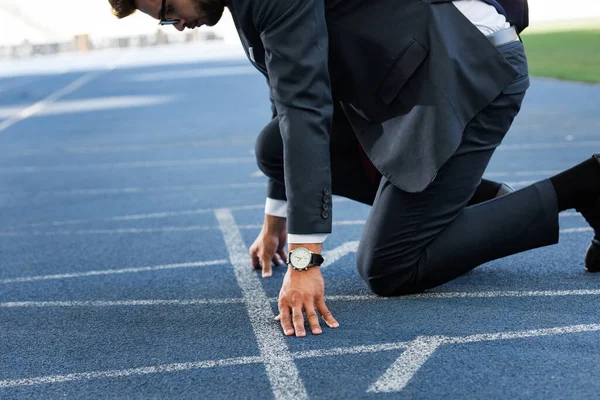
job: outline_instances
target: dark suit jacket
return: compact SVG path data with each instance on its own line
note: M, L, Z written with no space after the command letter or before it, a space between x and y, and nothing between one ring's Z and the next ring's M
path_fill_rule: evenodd
M323 213L323 204L330 202L331 182L329 144L334 101L339 102L371 162L392 183L405 191L416 192L424 190L459 145L466 124L504 90L523 90L529 81L511 85L519 73L478 30L447 0L229 0L228 4L245 50L253 65L269 78L271 98L277 110L284 147L284 171L288 204L288 232L298 234L331 233L331 213Z

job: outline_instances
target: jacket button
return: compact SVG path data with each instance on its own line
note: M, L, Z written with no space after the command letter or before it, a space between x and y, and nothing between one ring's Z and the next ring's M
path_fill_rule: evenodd
M322 206L323 210L327 211L328 209L329 211L329 205L326 203L325 202Z
M330 190L327 188L326 187L323 191L323 192L325 195L329 195L330 194Z
M323 211L322 214L321 214L324 219L327 219L329 217L329 213L327 211Z
M326 194L326 195L323 196L323 201L327 203L331 200L331 197L330 196Z

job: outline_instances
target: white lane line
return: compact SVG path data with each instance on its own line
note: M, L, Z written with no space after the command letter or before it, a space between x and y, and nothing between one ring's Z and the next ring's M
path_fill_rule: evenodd
M44 99L22 110L12 117L0 123L0 133L16 123L34 115L64 96L74 92L89 82L95 79L105 72L92 72L80 77L63 88L51 94Z
M103 163L94 164L72 165L38 166L8 167L0 168L0 174L32 173L45 172L78 172L84 170L103 170L126 169L168 167L177 167L215 165L253 163L257 160L253 157L224 157L222 158L210 158L202 159L180 160L149 161L131 162Z
M396 376L400 383L409 381L419 370L414 368L418 363L423 364L424 355L437 344L457 344L538 337L600 331L600 324L590 324L521 331L499 333L479 334L460 337L449 337L441 336L419 337L411 342L401 342L318 350L296 352L290 356L294 359L298 359L366 353L407 349L398 359L407 359L406 363L395 362L394 365L405 368L394 368L394 376L387 374L386 382L392 382ZM195 369L221 367L249 364L258 364L264 362L262 357L252 356L254 357L242 357L208 361L170 364L121 370L76 373L61 375L4 380L0 380L0 388L4 388L87 380L186 371ZM406 357L406 353L413 354L414 358Z
M289 349L286 344L281 329L274 320L275 316L271 308L269 299L256 273L250 266L248 256L248 250L244 243L232 213L229 209L215 210L215 216L219 222L235 273L238 284L241 289L245 306L259 347L261 358L265 365L266 371L275 399L291 399L296 400L307 399L308 395L301 379L297 368Z
M139 74L129 78L132 80L140 82L147 82L172 80L209 77L230 76L237 75L258 74L257 70L251 66L233 66L231 67L211 68L189 69L187 70L151 73Z
M551 336L578 333L600 331L600 324L589 324L587 325L579 325L550 328L525 331L479 334L462 337L446 337L442 340L444 344L469 343L488 341L516 339L535 337Z
M337 301L392 301L401 302L407 300L430 299L471 298L502 298L525 297L552 297L575 296L600 296L600 289L596 290L537 291L502 291L480 292L464 292L432 293L389 298L372 295L348 295L326 296L326 300L330 302ZM0 303L0 307L10 307L14 308L21 307L68 307L77 306L81 307L88 306L129 306L178 305L183 306L201 304L223 304L240 303L244 301L242 298L225 298L216 300L208 299L160 300L135 300L113 301L81 301L77 302L61 301L27 302L29 301ZM267 299L271 303L277 303L278 299L275 296ZM357 352L367 351L363 349Z
M97 219L90 219L86 220L82 219L78 220L67 220L46 222L26 224L25 227L59 226L99 222L107 222L124 221L139 220L163 218L210 213L214 212L215 208L205 208L199 209L185 210L173 212L163 212L144 214L135 214ZM229 210L236 211L243 211L259 209L264 209L264 203L262 204L228 207ZM333 197L333 203L336 204L351 201L345 198Z
M88 196L111 195L140 193L167 192L185 191L187 192L205 190L219 190L234 189L257 188L262 188L266 187L266 183L260 182L252 183L230 184L195 185L183 185L175 186L153 187L136 187L114 188L73 189L67 190L60 190L35 192L36 195L49 196ZM33 193L27 193L28 196Z
M401 392L427 360L441 345L452 344L460 344L502 340L533 338L560 335L600 331L600 324L588 324L522 331L479 334L460 337L435 336L419 337L409 344L404 352L380 378L369 388L368 392L382 393Z
M72 231L68 230L44 231L20 232L0 232L0 237L48 236L61 235L88 235L107 234L111 235L132 234L145 234L158 233L181 232L206 231L219 229L215 226L173 226L171 227L149 228L132 228L110 229L101 229L79 230Z
M188 268L218 265L227 263L227 260L213 260L215 261L182 263L140 267L119 269L114 269L98 270L76 273L32 276L4 279L0 279L0 284L6 284L37 281L46 280L68 279L84 277L110 275L154 271Z
M437 337L425 337L421 336L410 342L406 349L402 354L386 371L376 382L369 387L368 392L373 393L383 393L398 392L404 389L404 388L439 346L443 343L441 338Z
M220 227L205 225L195 225L191 226L165 226L158 228L129 228L107 229L71 230L41 231L33 231L29 232L23 231L10 231L0 232L0 237L17 237L38 236L71 235L122 234L141 234L158 233L181 232L204 231L216 230ZM588 232L593 232L593 229L589 227L581 227L579 228L573 228L563 229L558 232L562 234ZM349 221L334 221L333 226L348 225L363 225L367 221L361 220L353 220ZM251 224L249 225L240 225L236 227L239 229L246 230L261 229L263 224ZM351 253L351 251L347 251L346 254ZM81 223L78 221L72 223Z
M142 107L163 104L175 101L177 96L116 96L112 97L94 98L81 99L70 101L57 101L36 112L38 116L47 116L67 114L96 111L102 111L126 108ZM21 109L16 107L0 107L0 118L8 118Z
M79 154L121 152L132 152L152 150L160 150L185 147L185 148L196 147L219 146L244 145L253 144L256 139L244 137L233 137L229 139L209 139L198 141L174 142L155 144L132 144L71 147L60 147L31 149L20 149L9 154L0 155L0 157L23 157L42 154L63 153L74 153ZM600 146L600 141L591 141L589 142L557 143L557 144L550 143L514 145L503 145L496 149L498 150L543 149L548 148L578 147L592 148ZM255 177L265 175L260 171L256 171L250 176ZM537 181L522 181L528 184L534 183ZM16 112L21 109L15 109Z
M560 233L570 233L589 232L593 232L593 229L590 227L584 227L580 228L572 228L564 229L560 230Z
M254 143L254 139L235 137L228 139L208 139L200 141L193 141L175 142L152 144L134 144L112 145L106 145L90 147L59 147L31 149L20 149L17 151L11 151L10 154L4 154L0 155L1 158L14 157L25 157L37 155L58 153L59 154L69 153L80 154L107 153L118 152L134 152L154 150L161 150L179 148L183 147L186 148L217 146L247 145Z
M600 147L600 141L582 141L580 142L567 142L545 143L534 143L522 144L506 145L502 145L497 148L497 151L534 150L552 149L567 148L596 148Z
M327 301L375 301L404 300L435 299L466 298L492 298L515 297L550 297L600 295L600 289L584 289L582 290L561 290L557 291L553 290L543 291L495 291L473 292L447 292L427 293L403 296L399 297L381 297L374 295L349 295L327 296ZM272 301L276 301L276 298L272 298Z
M253 179L254 178L264 177L266 175L261 171L257 171L253 173L250 175Z
M495 178L501 177L520 176L538 176L542 177L555 175L563 171L561 170L539 170L535 171L523 171L501 172L487 172L483 175L486 177Z
M124 377L130 376L188 371L196 369L222 367L261 363L260 357L242 357L211 361L207 361L183 363L178 363L146 367L135 368L123 370L113 370L94 372L74 373L70 374L28 378L5 380L0 380L0 388L4 388L28 386L44 384L52 384L65 382Z
M227 299L206 299L172 300L135 300L113 301L54 301L40 302L32 301L10 302L0 303L0 308L52 308L56 307L60 308L83 307L112 307L165 306L185 306L208 305L239 304L244 301L241 299L225 298Z
M396 343L389 343L373 345L367 345L347 347L329 349L319 350L300 351L292 354L295 359L313 358L317 357L336 356L370 353L384 351L389 351L401 349L405 349L410 342L398 342Z
M72 225L96 222L105 222L126 221L139 220L154 219L174 217L209 213L213 213L215 209L213 208L205 208L201 209L196 209L171 212L163 212L144 214L135 214L92 220L72 220L54 221L46 223L35 223L26 225L24 226L31 227ZM264 209L264 204L258 204L256 205L251 205L235 207L231 207L228 209L238 211L260 209Z
M336 262L343 257L349 254L357 252L359 241L350 241L352 242L347 242L331 250L323 252L323 256L326 261L321 265L321 269L325 268L331 265Z

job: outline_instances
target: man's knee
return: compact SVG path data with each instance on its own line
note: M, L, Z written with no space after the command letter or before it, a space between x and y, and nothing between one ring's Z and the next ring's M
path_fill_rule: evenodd
M266 125L257 137L255 144L255 155L259 169L268 176L272 178L273 171L283 167L283 145L279 129L278 118L275 118Z
M357 254L357 267L359 273L373 293L378 295L387 297L392 296L398 296L417 293L422 291L418 286L416 281L418 264L418 260L411 262L401 261L397 254L395 255L386 254L386 250L376 250L375 246L367 244L363 245L361 240Z

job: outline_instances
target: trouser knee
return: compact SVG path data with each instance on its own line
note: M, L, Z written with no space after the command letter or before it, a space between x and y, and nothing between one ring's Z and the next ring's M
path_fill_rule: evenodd
M380 296L398 296L422 292L424 290L419 287L417 280L417 274L419 263L418 258L411 260L411 257L403 260L401 255L397 254L386 254L386 250L377 250L375 246L367 244L363 245L361 240L357 254L357 267L359 273L372 292Z
M273 118L262 130L258 136L255 143L255 153L258 167L266 175L273 179L278 179L282 172L283 164L283 145L279 128L278 118Z

